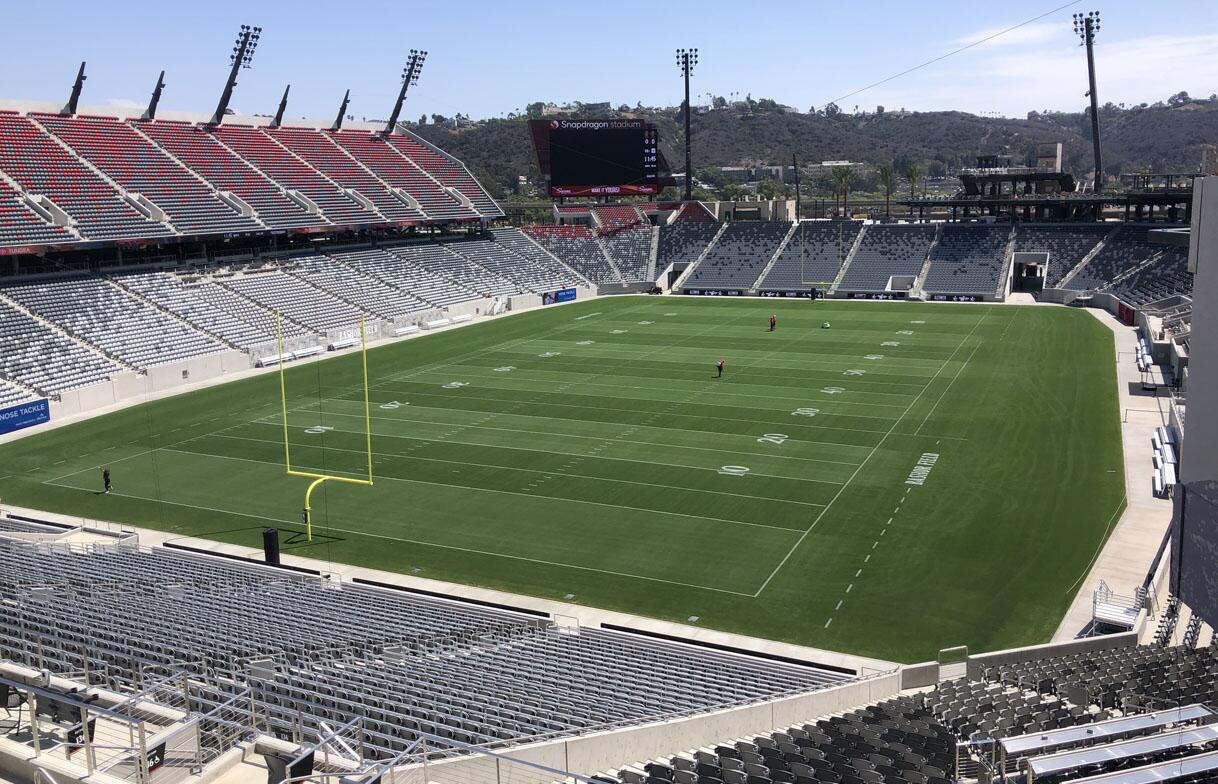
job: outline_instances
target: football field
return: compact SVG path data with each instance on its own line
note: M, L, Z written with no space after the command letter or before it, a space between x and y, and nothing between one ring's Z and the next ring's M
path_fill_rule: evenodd
M603 299L523 313L369 351L374 487L326 483L313 495L315 542L291 541L289 553L553 598L814 646L906 661L931 659L941 647L966 644L977 651L1047 640L1124 503L1124 483L1111 332L1089 314L1068 308L826 301L773 301L639 296ZM306 479L286 476L278 374L271 373L145 404L0 446L0 500L258 547L264 525L299 532ZM288 369L288 435L295 469L359 476L367 456L360 357L350 355ZM114 493L99 495L101 466L112 469Z

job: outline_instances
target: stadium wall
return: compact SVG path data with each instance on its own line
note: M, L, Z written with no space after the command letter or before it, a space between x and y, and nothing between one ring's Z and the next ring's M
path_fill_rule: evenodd
M807 694L705 714L669 720L641 726L516 747L507 752L513 758L581 775L590 775L629 763L672 754L676 750L700 747L717 740L758 734L789 727L816 717L843 711L868 703L888 698L898 693L901 686L901 674L895 671ZM435 784L462 784L480 779L486 770L486 760L478 757L461 757L427 765L426 780ZM512 782L533 781L520 778L525 769L519 766L512 769ZM553 782L539 770L535 782Z
M116 375L109 381L61 393L60 399L51 401L52 420L97 409L149 394L160 393L250 369L250 356L235 350L152 367L145 373L127 372Z

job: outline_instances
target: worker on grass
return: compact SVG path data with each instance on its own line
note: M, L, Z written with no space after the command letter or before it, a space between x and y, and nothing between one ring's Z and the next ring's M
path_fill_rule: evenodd
M716 363L717 377L722 377L725 365L725 360L721 359Z
M776 315L772 314L769 321L770 327L770 332L774 332L776 328Z
M108 494L112 491L111 473L109 468L105 467L102 472L102 476L104 489L104 493Z

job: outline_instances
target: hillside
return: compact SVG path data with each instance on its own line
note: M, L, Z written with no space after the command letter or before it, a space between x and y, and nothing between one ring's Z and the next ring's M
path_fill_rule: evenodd
M1030 113L1027 119L989 118L958 112L874 113L832 116L727 108L695 115L693 123L695 167L788 163L793 152L806 162L847 159L875 164L896 160L899 172L904 162L915 161L932 174L949 174L982 153L1008 152L1021 159L1039 142L1063 141L1066 170L1084 177L1091 171L1090 125L1084 113ZM1196 171L1202 157L1202 146L1218 143L1218 102L1197 102L1174 106L1160 105L1121 109L1110 105L1101 111L1105 167L1109 174L1147 170ZM468 163L481 178L509 190L521 174L533 179L537 173L524 119L491 119L463 129L428 124L413 129ZM631 112L655 123L660 130L665 153L675 170L683 169L677 108Z

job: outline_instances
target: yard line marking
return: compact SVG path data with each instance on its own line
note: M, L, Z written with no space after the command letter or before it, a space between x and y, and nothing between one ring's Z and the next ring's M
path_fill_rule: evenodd
M850 583L846 589L846 593L850 593L852 591L853 587L853 583Z
M840 610L844 602L844 600L839 600L835 608L835 612L836 611Z
M861 568L856 571L856 578L860 577L862 572L862 570Z
M789 426L820 430L834 430L881 435L886 431L841 427L800 422ZM684 417L715 421L728 421L767 426L765 421L735 417L724 417L716 415L700 415L681 413ZM721 435L736 436L742 434L654 425L635 425L660 430L673 430L681 432L706 433L716 433ZM423 404L411 406L414 411L433 410L470 413L469 409ZM837 416L876 419L892 421L893 417L876 417L831 411L821 408L821 415L827 417ZM526 418L554 420L568 422L573 420L541 415L502 411L494 413ZM806 439L797 439L805 442L868 449L868 446L841 442ZM269 424L281 424L281 419L272 414L255 420L248 421ZM325 416L357 416L362 419L363 413L349 414L329 410L318 412ZM465 399L474 399L507 404L512 401L468 395ZM343 398L333 398L328 402L345 403L362 406L362 401ZM605 406L568 406L598 410L610 409L631 412L635 409L621 409ZM387 421L430 421L426 420L409 420L399 417L372 416ZM776 414L786 415L790 413L788 409L759 408L760 411L772 411ZM294 411L301 412L319 405L315 402L302 406ZM433 397L426 393L410 393L415 397ZM690 405L705 405L720 407L716 404L696 403ZM962 437L945 437L954 440L967 441ZM656 412L650 416L660 416L667 412ZM898 436L913 436L913 434L894 434ZM550 404L546 405L561 406L565 404Z
M870 559L872 556L873 555L869 553L865 558L865 563L869 563Z
M575 318L576 321L584 320L602 314L602 312L596 312L594 313L588 314Z
M649 486L669 490L684 490L694 492L731 496L756 500L779 500L768 497L714 490L707 490L680 485L669 485L583 474L565 473L567 477ZM400 458L495 469L514 470L551 476L554 472L537 469L470 462L466 460L454 460L401 453L372 451L375 457ZM277 441L221 434L220 438L278 445ZM227 457L213 453L165 448L170 451L214 457ZM361 454L368 454L366 450L347 449L339 447L327 446L325 450ZM813 502L780 500L779 502L818 507L824 506ZM572 463L567 463L562 468L569 468ZM656 466L665 464L649 463ZM529 450L543 452L546 450Z
M922 428L937 409L942 400L971 361L974 356L983 343L979 342L974 348L962 365L957 370L951 381L943 391L930 410L924 417L918 428L915 431L915 435L920 434ZM991 310L987 310L978 323L978 325L990 314ZM970 336L974 333L970 332Z
M878 540L874 542L873 541L873 546L872 548L873 550L877 548L875 547L878 547Z
M107 465L113 465L149 454L156 450L152 449L148 449L132 455L111 460L89 467L77 470L67 474L42 481L42 484L53 484L63 479L79 474L98 470Z
M890 517L887 522L886 525L890 525L892 522L894 518Z
M692 588L748 597L752 594L731 590L609 570L481 550L400 537L372 533L365 531L345 529L319 524L319 529L334 531L347 534L472 553L523 561L558 567L608 574L615 576L646 580ZM299 525L299 519L289 520L193 504L171 501L128 493L111 493L113 495L226 514L291 525ZM89 489L67 484L58 484L55 486L87 492L93 492Z
M722 454L747 455L783 460L795 460L830 463L854 466L859 464L791 456L772 455L764 453L743 451L629 440L622 440L621 443L652 447L664 447L683 450L706 451ZM471 429L544 436L554 436L565 439L575 438L603 442L610 441L610 437L604 436L584 435L506 428L489 425L479 425L469 424L463 429ZM783 477L775 475L755 473L759 476L769 476L797 481L836 485L840 483L834 481L794 477ZM410 422L430 425L441 424L429 421L404 418L397 420L373 416L373 420L384 419L388 421ZM575 456L582 456L576 453L548 450L530 450L524 447L514 446L501 447L526 451L538 451ZM417 438L414 436L406 436L389 433L373 433L377 438ZM708 467L658 462L647 460L658 465L668 465L695 469ZM362 431L353 431L337 429L333 432L362 434ZM363 419L361 415L336 414L339 416L355 417ZM250 423L269 426L273 423L261 422ZM483 444L469 444L475 446L494 446ZM629 462L642 462L637 459ZM605 458L609 459L627 459L625 458Z
M826 622L824 626L824 628L828 628L832 621L832 617L830 617Z
M547 500L566 503L583 504L622 509L666 516L674 516L704 521L721 522L744 526L798 533L798 529L786 528L764 524L703 515L696 515L581 499L572 499L546 496L541 498L520 492L451 484L444 482L389 476L380 476L381 481L394 481L413 484L423 484L479 492L512 495L538 500ZM279 467L279 463L240 457L193 452L164 447L161 451L191 455L197 457L210 457ZM349 473L351 472L332 471L336 473Z
M830 500L824 509L817 515L812 524L792 547L766 579L754 595L759 596L802 543L806 537L844 492L904 418L935 380L959 350L972 335L988 314L988 309L984 315L976 321L968 334L962 339L953 353L941 366L938 372L930 380L919 394L909 405L899 418L893 423L888 432L871 450L864 460Z

